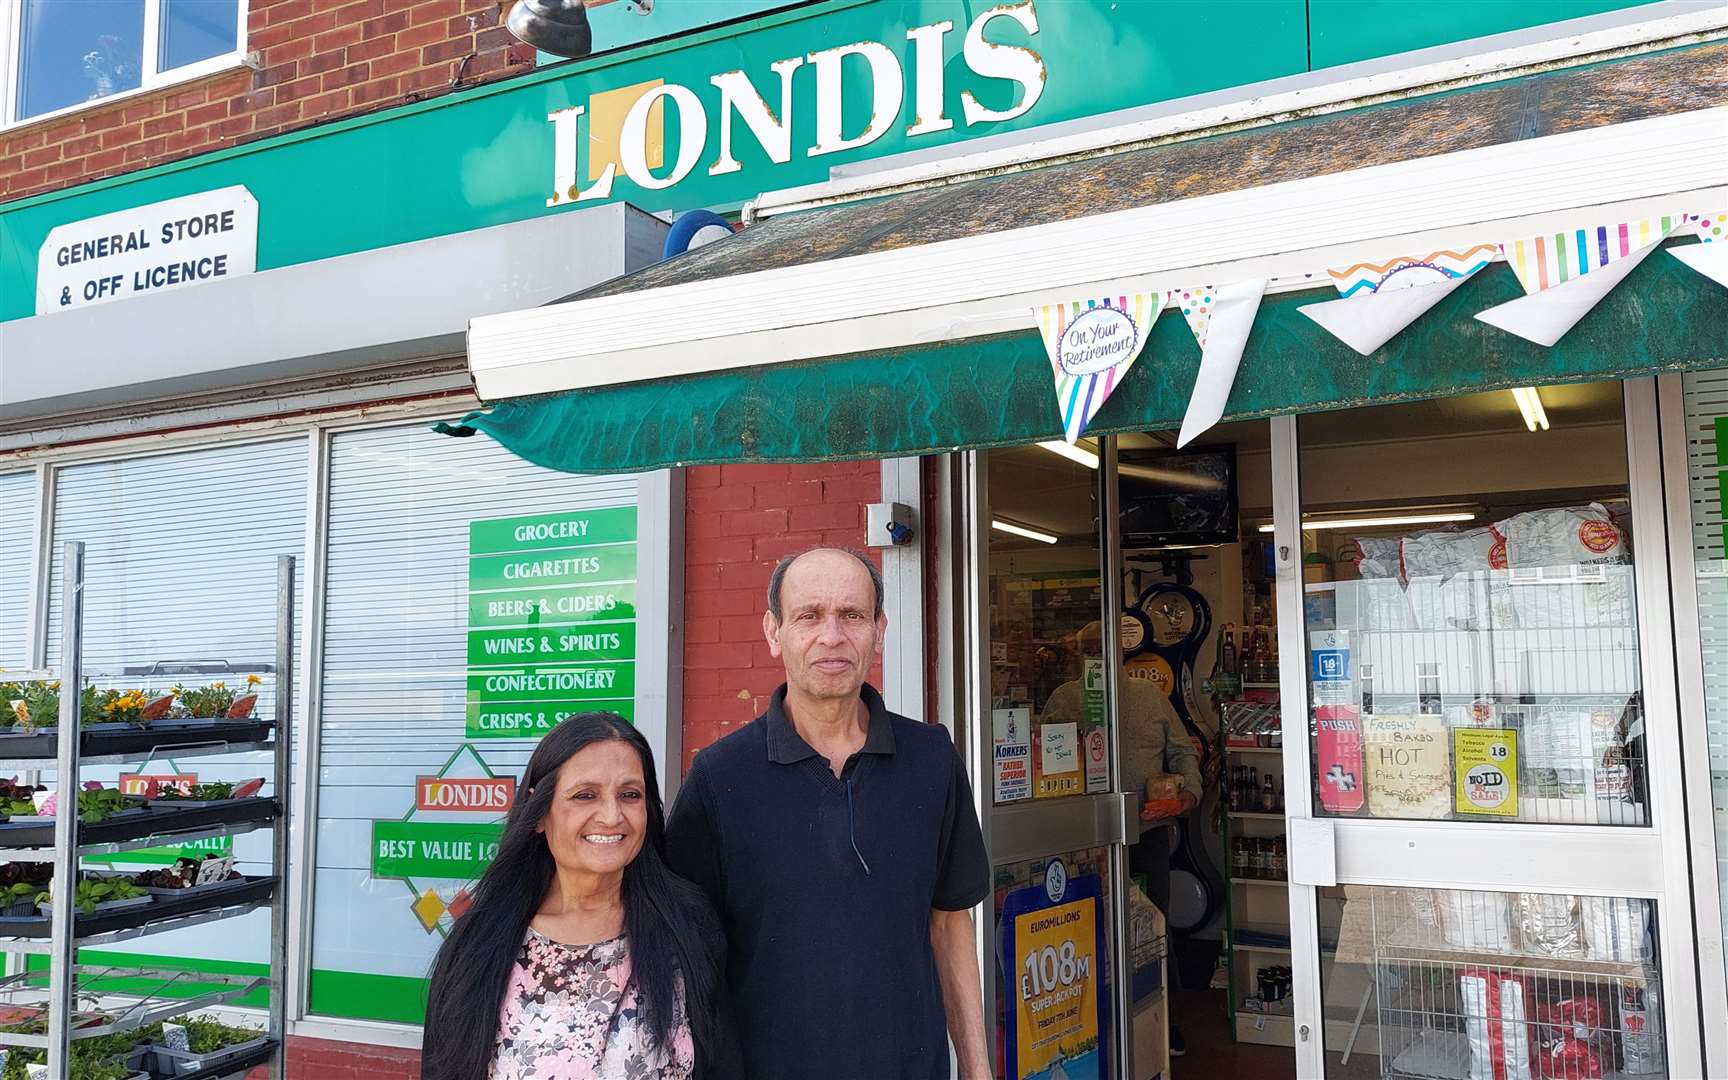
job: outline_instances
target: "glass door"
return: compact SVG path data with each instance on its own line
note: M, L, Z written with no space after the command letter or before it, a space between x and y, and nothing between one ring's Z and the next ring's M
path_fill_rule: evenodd
M1275 421L1273 447L1277 587L1282 655L1307 661L1281 666L1283 716L1285 757L1299 1076L1535 1080L1621 1076L1702 1076L1681 767L1654 383L1648 380L1489 393Z
M977 769L973 775L995 876L993 917L981 920L981 954L997 1077L1030 1080L1157 1076L1162 1069L1133 1065L1137 1046L1145 1058L1163 1052L1149 1036L1137 1043L1136 1032L1163 1031L1133 1003L1156 993L1162 978L1161 956L1150 948L1154 919L1130 899L1123 842L1133 818L1117 784L1114 709L1120 666L1104 659L1118 652L1119 627L1106 614L1121 609L1113 563L1112 449L1085 442L1063 454L1036 444L964 455L962 516L971 520L967 574L971 596L965 607L972 702L966 710Z

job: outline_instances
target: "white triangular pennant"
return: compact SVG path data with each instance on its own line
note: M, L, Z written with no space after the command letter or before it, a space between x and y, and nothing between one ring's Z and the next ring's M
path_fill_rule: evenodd
M1411 288L1369 293L1349 298L1304 305L1298 310L1363 356L1370 355L1461 285L1465 278Z
M1220 288L1205 287L1177 292L1174 297L1182 301L1183 314L1202 349L1202 359L1178 439L1178 447L1184 446L1209 429L1221 419L1250 332L1267 283L1265 279L1250 279Z
M1596 273L1657 243L1676 231L1696 226L1696 221L1683 212L1628 221L1597 224L1503 242L1499 247L1528 295L1567 285L1578 278Z
M1668 253L1694 270L1724 286L1728 286L1728 242L1704 243L1668 249Z
M1474 318L1544 346L1552 346L1661 244L1658 240L1583 275L1478 313Z
M1033 309L1052 367L1064 437L1069 444L1075 443L1129 370L1144 347L1148 333L1161 311L1163 297L1157 294L1129 293L1115 296L1091 297L1041 305Z
M1306 305L1298 310L1362 355L1373 353L1496 257L1499 245L1484 242L1458 250L1445 250L1418 255L1402 256L1380 262L1365 262L1327 271L1342 297L1338 300Z

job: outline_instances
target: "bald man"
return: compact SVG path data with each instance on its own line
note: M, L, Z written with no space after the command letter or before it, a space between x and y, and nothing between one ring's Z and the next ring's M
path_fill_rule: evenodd
M666 840L671 867L703 888L720 912L728 938L727 985L747 1078L756 1080L948 1080L952 1037L962 1080L987 1080L991 1075L983 1029L981 986L971 911L991 892L990 868L965 771L945 729L891 713L865 677L882 650L887 627L881 574L868 556L824 547L781 559L770 577L762 633L787 676L762 716L698 754L670 816Z

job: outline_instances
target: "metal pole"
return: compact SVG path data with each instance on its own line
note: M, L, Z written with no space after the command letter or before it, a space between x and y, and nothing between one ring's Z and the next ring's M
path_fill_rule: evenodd
M84 544L68 540L63 549L60 697L56 785L58 793L54 830L54 876L51 901L51 956L47 1062L50 1077L69 1076L71 1018L75 999L74 901L78 870L76 843L79 782L79 742L82 671L81 641L84 564Z
M277 558L276 684L274 699L274 731L275 757L274 792L280 809L272 830L272 872L278 877L271 904L269 1015L270 1035L278 1043L270 1062L270 1076L278 1080L286 1076L286 1003L288 952L288 874L293 736L291 725L294 676L294 650L293 646L295 557L285 555Z
M1133 945L1127 904L1132 886L1128 874L1128 849L1139 839L1139 809L1144 793L1125 792L1120 750L1124 732L1121 701L1122 651L1120 643L1123 577L1117 461L1118 441L1114 436L1100 440L1102 455L1098 474L1103 574L1101 585L1102 642L1106 717L1112 738L1108 739L1111 787L1124 802L1122 840L1110 849L1110 872L1114 894L1109 913L1117 966L1113 983L1115 1011L1118 1017L1114 1075L1123 1080L1132 1080L1141 1074L1134 1057ZM1173 992L1166 983L1166 998Z

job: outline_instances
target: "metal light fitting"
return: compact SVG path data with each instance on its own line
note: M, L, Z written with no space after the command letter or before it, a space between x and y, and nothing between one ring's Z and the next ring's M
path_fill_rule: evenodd
M516 0L506 19L506 28L519 40L541 51L568 58L578 58L590 54L592 46L592 32L583 0Z

